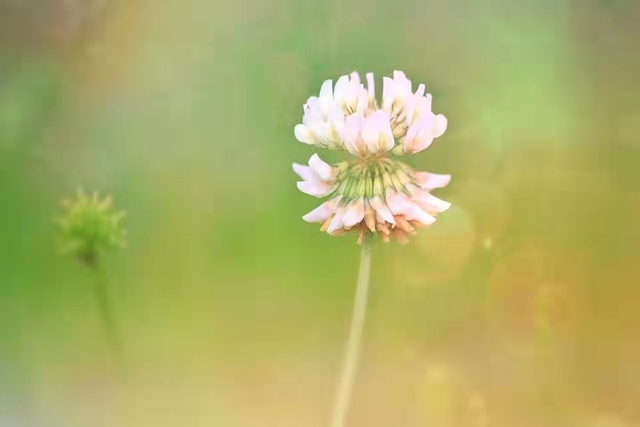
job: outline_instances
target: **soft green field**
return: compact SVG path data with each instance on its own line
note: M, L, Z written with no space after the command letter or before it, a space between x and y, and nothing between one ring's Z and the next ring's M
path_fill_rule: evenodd
M323 80L356 70L384 76L399 68L434 95L434 109L449 117L449 130L429 148L408 160L415 168L453 175L452 184L436 193L454 206L406 245L375 243L371 295L360 370L348 427L640 427L640 268L640 3L629 0L336 1L276 0L207 1L203 0L23 1L0 0L0 427L326 427L351 311L359 252L353 235L332 238L300 219L319 202L297 191L291 163L305 163L314 150L292 136L307 97L317 93ZM53 221L63 200L79 187L113 195L118 207L128 212L129 247L106 258L106 268L126 359L126 380L118 379L104 336L87 268L57 253Z

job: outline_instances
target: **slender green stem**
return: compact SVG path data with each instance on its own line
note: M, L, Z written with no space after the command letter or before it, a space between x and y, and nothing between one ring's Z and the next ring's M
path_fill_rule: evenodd
M122 347L119 338L114 314L110 302L108 291L108 282L104 272L99 265L96 263L91 266L91 270L95 277L94 284L94 289L100 315L105 331L105 335L110 351L115 363L121 368L123 368L123 358Z
M331 427L344 427L349 407L355 377L357 369L365 318L371 266L372 252L372 238L371 233L367 233L364 237L361 253L360 262L355 301L352 318L350 332L346 348L345 353L342 371L338 386Z

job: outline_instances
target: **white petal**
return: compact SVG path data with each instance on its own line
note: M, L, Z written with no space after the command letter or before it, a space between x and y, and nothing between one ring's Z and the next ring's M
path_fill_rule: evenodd
M337 100L345 95L345 91L349 81L349 77L346 75L342 75L337 81L335 87L334 94L334 98Z
M313 134L309 128L303 124L299 124L294 127L294 133L297 140L303 143L311 145L315 144L316 140Z
M390 116L388 112L380 111L380 127L379 152L385 152L390 150L394 147L395 143L393 133L390 126Z
M357 72L353 72L350 74L351 80L351 82L353 82L357 84L361 83L360 82L359 74Z
M304 221L312 223L318 222L321 223L325 221L332 215L333 215L336 209L335 203L331 200L322 204L318 207L302 217Z
M440 174L436 174L425 172L417 172L413 175L421 189L428 191L438 188L442 188L448 185L451 180L451 175Z
M423 224L431 224L436 221L432 216L427 214L424 210L421 209L419 205L408 199L403 195L397 193L393 193L387 198L387 202L392 212L397 215L403 215L408 220L415 220Z
M445 116L441 114L438 114L435 118L435 124L433 134L434 138L441 136L446 130L448 122Z
M423 97L425 92L425 86L424 84L420 84L418 87L418 88L415 93L415 96L419 97Z
M400 87L401 91L401 94L406 96L409 93L411 93L411 81L407 79L405 73L401 71L394 71L393 73L393 77L396 82Z
M410 212L408 212L404 215L407 220L414 220L419 222L425 225L433 224L436 220L435 218L424 211L418 205L414 203L415 207L416 208L412 208Z
M366 148L360 134L365 124L365 117L359 114L352 114L346 118L344 130L342 134L345 146L349 152L355 155L361 155L366 152Z
M297 183L297 188L301 191L312 196L319 197L323 197L329 195L336 187L336 185L321 181L302 181Z
M393 224L396 223L393 215L391 211L387 205L380 197L376 196L370 200L370 204L376 211L384 220Z
M366 111L369 103L369 99L368 92L362 88L359 92L357 103L356 112L360 114L365 114Z
M385 76L383 79L383 92L382 105L384 110L390 111L394 100L396 95L396 84L394 80Z
M383 110L379 110L367 117L365 126L362 132L362 138L367 145L369 151L374 153L385 152L392 148L394 143L393 136L390 126L390 116L389 112Z
M432 95L428 94L424 97L413 95L405 104L407 111L407 122L410 126L423 117L433 116L431 109L431 96Z
M303 111L306 112L318 105L319 101L319 98L314 96L310 96L307 101L304 105L303 107Z
M293 165L293 169L295 173L299 175L304 181L317 180L318 176L314 173L311 167L298 164L294 163Z
M430 146L434 138L433 135L434 119L433 114L431 114L421 118L415 123L409 127L403 146L404 153L415 153L423 150Z
M428 113L432 112L432 96L431 94L427 94L424 98L425 99L423 107L424 109L424 113Z
M345 118L344 113L341 107L336 103L331 105L328 111L327 117L327 121L333 125L344 125Z
M344 209L340 209L335 215L329 226L327 230L327 233L331 233L343 227L343 220L345 212Z
M370 99L374 99L375 97L375 85L374 74L372 73L368 73L366 74L367 84L367 90L369 98Z
M332 80L327 80L325 81L324 81L321 87L320 94L320 98L333 100Z
M403 215L408 220L415 220L426 225L431 224L435 222L435 218L428 214L416 203L403 194L393 192L388 194L387 202L392 212L396 215Z
M328 126L327 137L331 140L331 145L338 148L342 148L344 144L341 134L344 130L345 122L344 114L342 109L339 105L335 104L329 109L328 116L328 121L327 119Z
M344 216L344 226L348 228L352 227L360 222L364 219L364 199L358 199L360 200L353 201L347 208L346 212Z
M427 225L435 222L435 218L428 214L423 210L414 202L408 199L405 195L393 192L387 194L387 203L394 215L403 215L408 220L414 220Z
M407 200L394 191L388 191L386 195L386 202L392 214L397 215L401 215L405 213L410 207L407 202Z
M335 173L333 167L322 160L321 160L317 154L313 154L309 161L309 165L317 175L325 181L329 181L335 178Z

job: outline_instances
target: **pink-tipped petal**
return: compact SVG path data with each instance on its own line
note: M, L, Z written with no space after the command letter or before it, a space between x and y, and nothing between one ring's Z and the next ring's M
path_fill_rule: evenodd
M318 154L313 154L309 161L309 165L318 176L326 181L334 180L335 176L334 168L319 158Z
M403 215L408 220L415 220L423 224L428 225L434 223L436 219L420 208L420 206L403 195L397 193L393 193L387 197L387 202L392 212L396 215Z
M333 184L330 184L326 182L322 181L302 181L297 183L297 186L300 191L309 195L317 197L323 197L328 195L337 187Z
M408 154L411 153L415 153L423 150L429 147L434 139L433 134L434 118L432 114L426 116L419 119L419 120L409 127L403 147L404 152Z
M359 223L364 219L364 212L365 214L364 205L364 199L358 199L360 200L353 201L347 208L343 221L345 227L350 228Z
M415 208L405 214L406 220L414 220L420 222L421 224L428 225L433 224L436 220L435 218L427 213L423 210L416 204Z
M393 215L401 215L405 213L411 207L408 204L406 199L395 191L388 191L386 195L386 203L388 207Z
M294 163L293 165L293 169L296 174L297 174L305 181L317 180L318 178L313 171L311 167L298 164Z
M442 188L446 186L450 183L451 179L451 175L441 174L437 174L426 172L417 172L413 174L419 187L424 190L429 191L438 188Z
M371 207L375 209L376 213L386 221L390 223L395 224L396 223L392 212L385 202L380 197L376 196L370 200Z
M451 205L451 203L442 200L436 197L425 191L420 191L413 195L414 199L423 203L430 207L429 211L443 212L449 209Z
M326 232L330 234L339 229L343 228L343 220L345 213L344 209L341 209L337 211L328 228Z
M311 223L322 223L327 220L330 216L334 214L335 210L335 206L331 201L327 201L318 207L302 217L304 221Z

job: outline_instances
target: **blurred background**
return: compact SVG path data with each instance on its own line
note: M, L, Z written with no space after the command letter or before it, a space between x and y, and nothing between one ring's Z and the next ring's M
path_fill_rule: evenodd
M292 129L300 121L304 100L317 93L323 80L354 71L375 72L378 79L398 68L434 95L434 110L449 117L449 130L428 150L407 160L418 169L454 175L451 185L435 193L454 206L405 246L375 243L371 293L361 364L349 419L349 427L540 427L640 427L640 287L640 25L640 2L629 0L302 1L298 0L0 0L0 425L11 427L139 426L326 427L350 320L359 253L353 234L333 239L299 218L319 202L297 191L291 163L305 163L315 150L296 141ZM80 187L114 195L117 207L128 212L129 247L106 258L105 267L126 361L126 381L121 380L108 350L87 268L57 252L53 219L60 211L60 201Z

